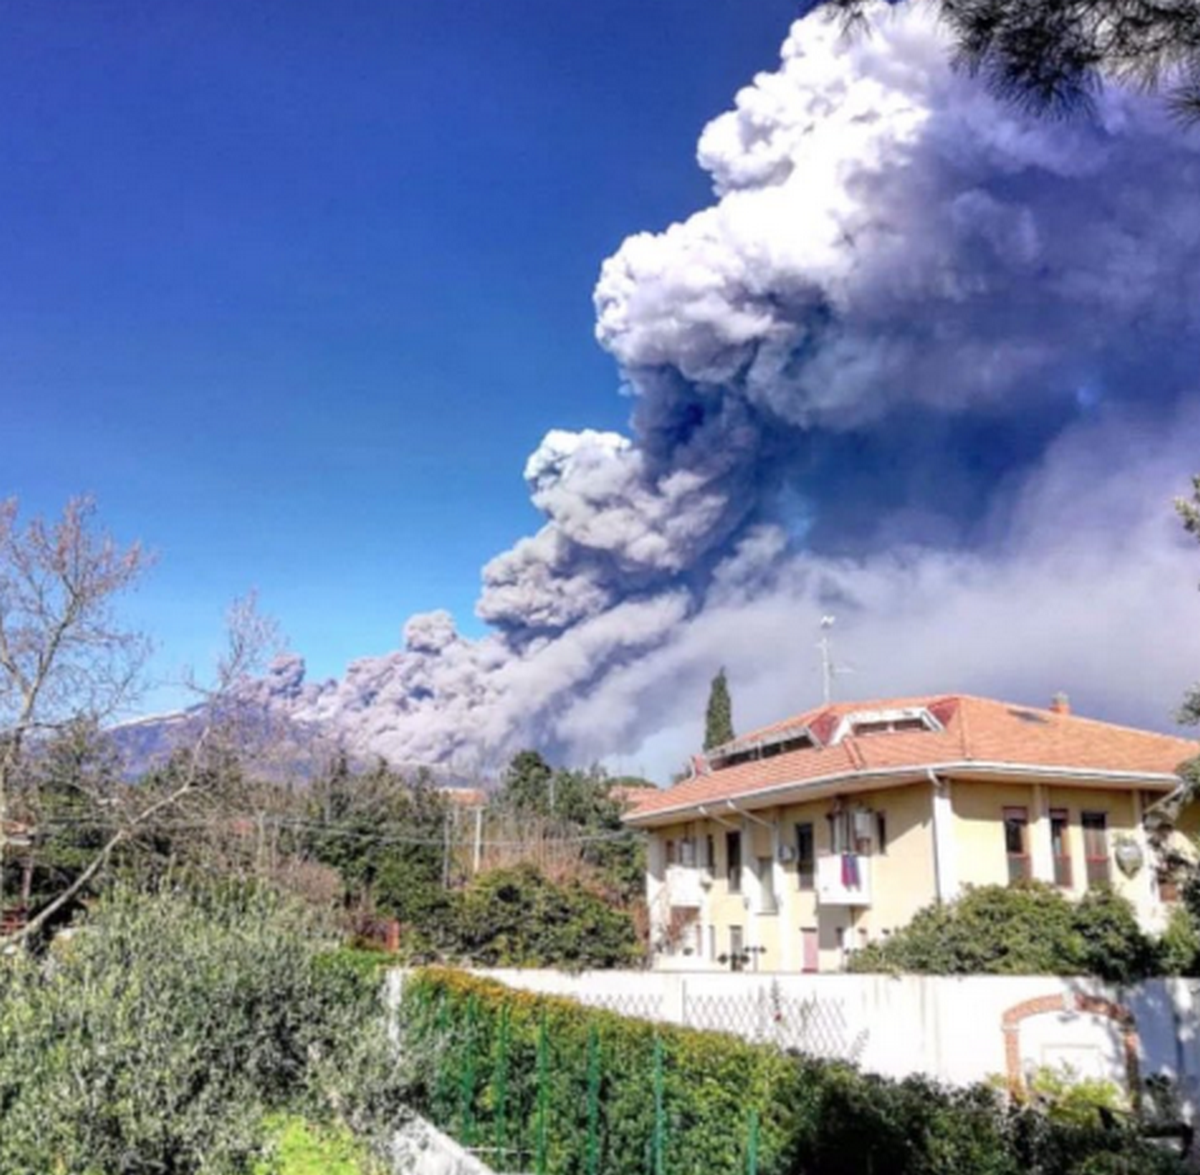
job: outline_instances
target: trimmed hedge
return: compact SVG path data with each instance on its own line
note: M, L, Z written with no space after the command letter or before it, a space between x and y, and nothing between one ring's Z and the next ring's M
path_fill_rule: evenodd
M792 1056L722 1034L631 1020L561 998L538 996L452 970L432 968L414 973L406 982L403 1018L408 1044L432 1059L415 1091L415 1108L503 1171L543 1172L552 1175L851 1175L1181 1175L1180 1161L1127 1131L1063 1125L1027 1109L1009 1107L1000 1093L984 1085L955 1090L920 1077L897 1082L861 1073L848 1064Z

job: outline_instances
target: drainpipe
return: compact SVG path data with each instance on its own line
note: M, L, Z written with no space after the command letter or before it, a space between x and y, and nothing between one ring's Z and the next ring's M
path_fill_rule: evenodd
M926 773L932 788L932 824L936 893L938 902L950 902L957 895L958 883L954 857L953 818L950 781L941 779L930 767Z

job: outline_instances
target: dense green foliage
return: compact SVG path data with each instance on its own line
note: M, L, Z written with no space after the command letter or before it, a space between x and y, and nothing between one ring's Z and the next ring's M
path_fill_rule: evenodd
M705 717L705 733L703 749L707 751L730 741L735 737L732 715L732 706L725 669L721 668L711 682Z
M96 797L112 797L119 788L121 767L91 722L72 721L46 743L45 753L25 772L14 792L13 811L41 834L23 851L10 853L6 890L20 892L20 904L37 910L66 888L90 864L112 832L98 814ZM79 903L72 903L63 915L66 920ZM97 891L94 887L80 896L81 901Z
M136 1175L153 1173L224 1175L245 1171L262 1149L264 1115L298 1103L318 1114L333 1099L346 1119L363 1126L386 1105L393 1114L402 1086L397 1060L390 1054L376 984L323 953L324 938L304 914L268 895L242 889L198 896L166 892L148 898L120 888L109 894L70 939L57 941L49 958L9 957L0 962L0 1169L7 1175Z
M529 864L485 874L454 896L440 934L444 953L487 966L527 966L618 967L638 964L642 952L629 912L615 907L577 881L555 885Z
M551 767L537 751L528 750L517 753L506 769L493 807L498 814L507 813L526 823L537 822L548 837L578 843L580 865L590 873L592 880L625 907L638 900L644 891L645 853L642 835L625 828L621 820L622 804L613 792L623 784L598 767L576 769Z
M1024 974L1093 975L1117 983L1131 982L1175 968L1187 969L1185 928L1176 928L1180 937L1173 949L1169 941L1153 940L1141 931L1130 903L1107 888L1091 891L1075 903L1047 883L1030 882L1018 885L969 888L956 902L930 905L918 913L908 926L852 955L849 969L860 972L893 971L940 974Z
M794 1057L723 1035L630 1020L561 999L534 996L455 972L428 969L411 977L405 988L404 1021L409 1045L432 1058L414 1092L416 1108L469 1144L491 1147L499 1171L533 1170L540 1151L549 1175L602 1172L606 1175L740 1175L748 1169L748 1147L755 1145L760 1175L1183 1175L1178 1161L1126 1131L1056 1121L1023 1107L1008 1105L1000 1093L984 1085L955 1091L919 1077L897 1082L862 1074L847 1064ZM656 1050L661 1050L661 1117L656 1110ZM661 1138L661 1166L657 1161L655 1138Z
M446 803L424 774L407 781L381 763L370 771L355 773L343 756L328 773L315 781L308 803L308 823L302 846L318 861L336 870L341 880L343 903L347 908L376 909L405 922L422 923L439 915L443 898L443 843L449 814Z

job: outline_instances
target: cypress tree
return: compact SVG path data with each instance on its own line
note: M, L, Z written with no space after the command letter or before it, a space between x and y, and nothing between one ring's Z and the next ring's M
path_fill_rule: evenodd
M732 709L725 669L722 667L711 682L706 714L704 747L706 751L729 741L735 737L732 719Z

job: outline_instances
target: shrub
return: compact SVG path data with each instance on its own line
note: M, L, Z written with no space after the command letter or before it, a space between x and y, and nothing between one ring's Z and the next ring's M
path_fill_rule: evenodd
M968 888L955 902L925 908L904 928L886 940L872 944L851 956L850 969L857 972L894 971L938 974L1087 974L1123 984L1161 972L1161 948L1140 930L1132 906L1108 888L1090 892L1074 903L1053 887L1036 881L1015 885Z
M58 941L48 959L13 958L0 969L0 1169L7 1175L169 1173L173 1174L241 1172L261 1147L264 1114L302 1100L317 1106L317 1091L372 1034L387 1042L376 987L338 959L322 956L323 938L307 917L270 895L227 888L222 894L193 895L165 892L149 897L118 889L102 902L69 941ZM334 1086L352 1116L358 1114L396 1066L376 1050L369 1082L353 1098Z
M1160 941L1160 964L1162 973L1168 975L1196 975L1200 970L1200 929L1190 908L1180 905L1172 910L1167 926Z
M453 971L430 969L412 975L405 988L403 1024L409 1048L419 1048L431 1061L413 1094L417 1108L469 1145L488 1148L496 1170L534 1170L543 1145L546 1175L637 1175L659 1169L663 1175L743 1175L749 1168L752 1122L757 1122L757 1175L1091 1175L1105 1170L1140 1175L1183 1175L1178 1161L1123 1129L1109 1131L1057 1121L1007 1100L987 1085L954 1090L922 1077L898 1081L862 1074L845 1063L795 1057L725 1035L626 1019L562 999L530 995ZM661 1117L657 1114L656 1067L661 1058ZM656 1134L662 1136L661 1168L654 1165ZM589 1104L596 1105L595 1130L590 1130Z
M461 960L484 966L599 968L637 965L643 954L631 913L611 904L578 881L554 883L529 863L482 874L463 890L449 894L444 913L436 925L418 930L409 946L417 957Z
M1034 1102L1051 1120L1077 1126L1094 1126L1102 1124L1102 1111L1128 1113L1130 1108L1120 1088L1113 1082L1096 1078L1082 1078L1075 1069L1065 1063L1057 1067L1042 1065L1031 1075L1024 1097Z

